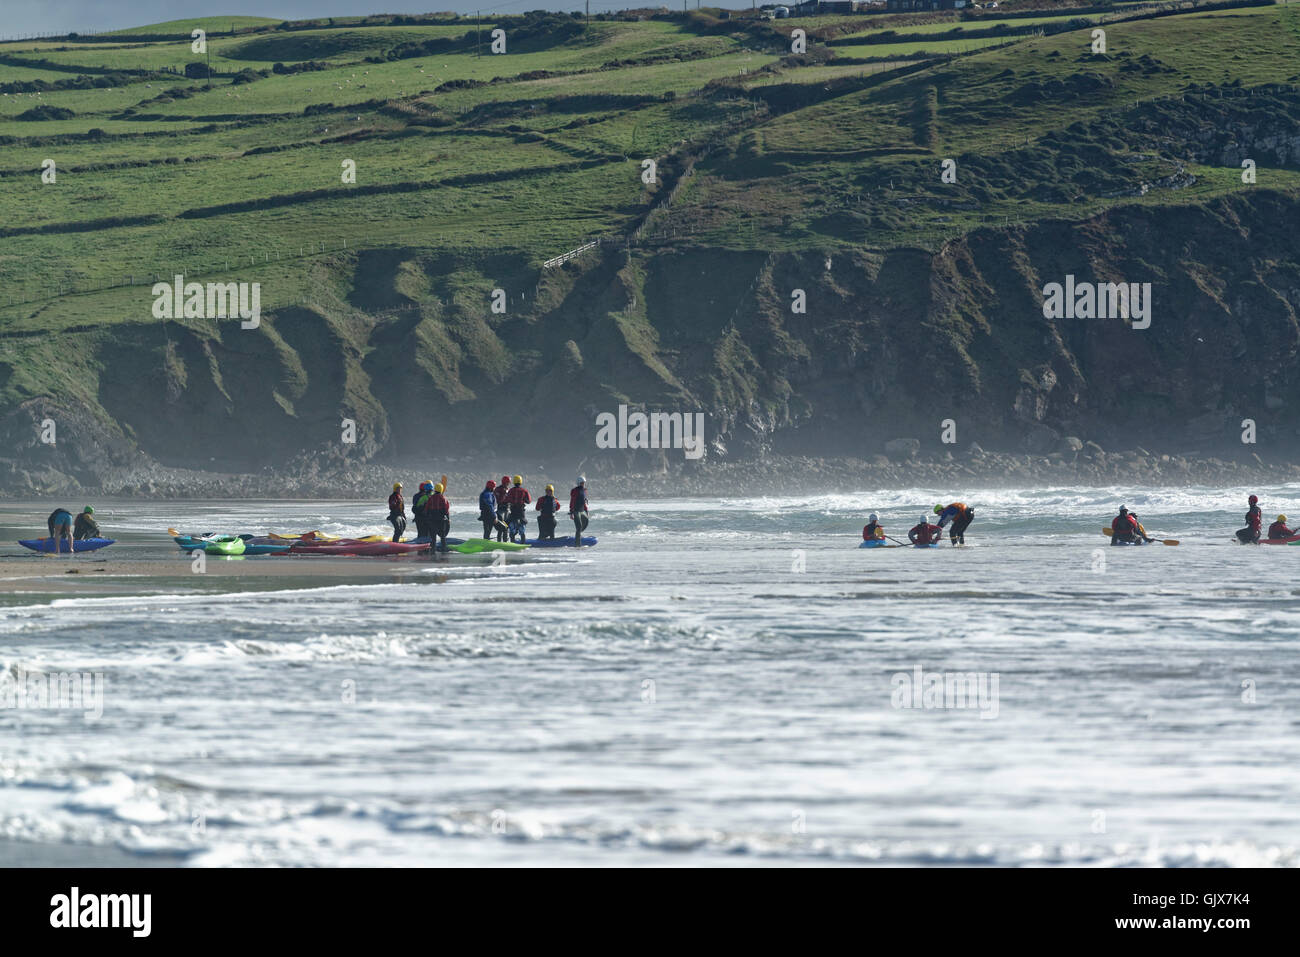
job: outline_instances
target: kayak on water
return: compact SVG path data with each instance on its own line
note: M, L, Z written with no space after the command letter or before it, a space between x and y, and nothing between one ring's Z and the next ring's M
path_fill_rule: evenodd
M1151 544L1163 544L1169 546L1176 546L1180 544L1179 540L1171 539L1161 539L1152 537L1150 542L1139 541L1121 541L1120 545ZM1113 537L1114 531L1109 527L1102 527L1102 533L1108 537Z
M1283 538L1275 538L1261 539L1259 544L1280 545L1286 545L1300 543L1300 535L1296 535Z
M72 553L92 551L114 544L115 540L100 538L93 538L73 541ZM31 540L19 540L18 544L35 551L47 553L55 553L55 540L46 538ZM58 551L62 554L68 554L68 548L60 542L62 546Z
M857 547L861 549L876 548L897 548L903 546L891 543L885 540L876 539L862 541Z
M574 547L574 536L566 536L552 539L526 539L526 544L531 547ZM597 537L585 536L582 539L582 546L586 547L595 546L598 541Z

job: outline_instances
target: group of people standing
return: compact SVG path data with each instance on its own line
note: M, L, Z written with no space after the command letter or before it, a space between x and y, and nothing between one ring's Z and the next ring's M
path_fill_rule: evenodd
M918 523L908 531L908 541L914 545L925 545L936 544L942 540L945 527L949 526L950 541L954 545L965 544L964 533L975 517L974 508L960 502L955 502L945 506L937 503L933 508L933 514L938 516L937 524L931 524L929 515L922 515ZM883 540L888 537L880 524L876 513L871 513L863 530L864 542L876 539Z
M478 498L479 518L483 525L483 539L527 543L527 507L533 500L520 475L506 476L499 483L489 478ZM427 539L444 550L450 528L450 503L446 496L443 482L432 483L425 481L410 504L418 538ZM574 544L581 546L583 533L589 524L589 505L585 477L580 475L569 495L568 513L575 526ZM544 495L536 501L538 539L554 539L557 525L556 515L562 508L552 484L546 484ZM393 542L399 542L407 527L402 483L396 481L388 501L389 514L387 520L394 528Z

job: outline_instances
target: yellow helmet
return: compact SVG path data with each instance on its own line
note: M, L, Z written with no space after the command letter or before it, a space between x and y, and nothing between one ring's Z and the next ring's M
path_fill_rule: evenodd
M404 487L401 482L395 482L393 485L393 490L395 491Z
M513 484L517 486L522 485L522 477L519 475L515 475L513 478Z
M553 484L547 484L545 488L546 492L554 492L554 488Z
M434 491L437 493L442 493L444 490L444 486L440 483L436 483L434 486Z
M1276 521L1284 523L1288 520L1285 514L1279 514Z

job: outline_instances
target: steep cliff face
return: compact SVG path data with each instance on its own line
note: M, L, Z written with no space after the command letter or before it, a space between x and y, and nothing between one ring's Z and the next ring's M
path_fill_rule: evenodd
M324 459L385 459L414 454L564 453L580 460L613 453L596 449L596 416L624 405L649 411L704 413L709 456L748 459L770 452L870 456L901 435L938 449L942 420L954 420L960 445L1047 452L1066 434L1112 446L1168 450L1240 448L1241 420L1256 421L1261 452L1280 455L1297 450L1294 410L1300 401L1300 238L1286 225L1300 220L1295 200L1245 187L1240 197L1197 208L1125 207L1090 221L977 232L933 255L917 251L795 254L686 248L600 250L542 274L509 257L484 262L399 249L370 251L334 264L346 295L278 311L251 332L228 324L153 322L84 330L39 345L51 355L73 349L85 361L76 386L19 406L2 425L13 468L54 470L90 485L98 474L145 457L169 465L248 472L308 453ZM1080 282L1151 283L1150 328L1136 329L1121 319L1047 319L1042 288L1069 276ZM58 422L59 442L39 442L40 421ZM492 311L492 290L502 289L505 313ZM345 419L356 422L356 442L344 442Z

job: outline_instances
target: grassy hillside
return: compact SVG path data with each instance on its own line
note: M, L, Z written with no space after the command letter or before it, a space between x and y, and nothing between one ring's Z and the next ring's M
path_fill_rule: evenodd
M177 465L216 443L235 443L246 466L329 444L342 414L363 423L363 454L388 454L405 438L396 424L423 407L444 410L457 442L482 442L473 420L523 390L520 439L588 446L590 410L626 402L708 410L733 451L840 436L849 421L859 452L895 436L860 426L894 380L873 367L919 347L944 364L943 390L920 401L977 408L990 442L1023 435L1021 381L1045 364L1073 389L1067 406L1046 401L1033 423L1101 432L1136 414L1096 375L1110 332L1075 341L1048 328L1003 340L998 330L1036 321L1031 293L1059 268L1107 268L1159 283L1170 310L1186 315L1214 301L1238 324L1281 310L1271 346L1295 357L1295 296L1280 251L1241 247L1248 264L1171 256L1159 239L1198 222L1209 250L1270 226L1300 195L1300 8L1259 6L1140 19L1044 10L1026 18L923 16L724 23L700 12L641 20L543 15L485 20L372 17L301 24L249 18L176 21L92 39L0 44L0 412L21 456L45 456L70 473L141 450ZM188 280L261 282L265 324L253 333L210 319L153 319L151 283L179 272ZM92 453L48 452L25 437L33 414L56 406L105 439ZM1213 411L1244 408L1250 386L1213 371ZM1284 376L1258 417L1281 419L1298 382ZM793 317L787 303L792 288L819 289L818 309ZM602 246L558 269L542 262L596 238ZM788 32L800 24L813 35L807 54L790 56ZM1192 413L1170 397L1156 435ZM210 58L191 53L188 29L207 28ZM918 398L903 390L892 431L905 426ZM854 403L836 402L826 383L851 383ZM1181 333L1151 355L1176 363ZM1108 51L1092 54L1090 31L1102 23ZM1063 32L1005 36L999 24ZM488 308L494 288L508 294L505 316ZM1241 160L1258 163L1258 183L1242 183ZM507 52L490 53L492 30L505 30ZM941 181L943 160L956 161L957 182ZM658 164L655 183L641 181L643 160ZM44 160L56 161L57 182L42 182ZM564 428L538 434L560 412Z

